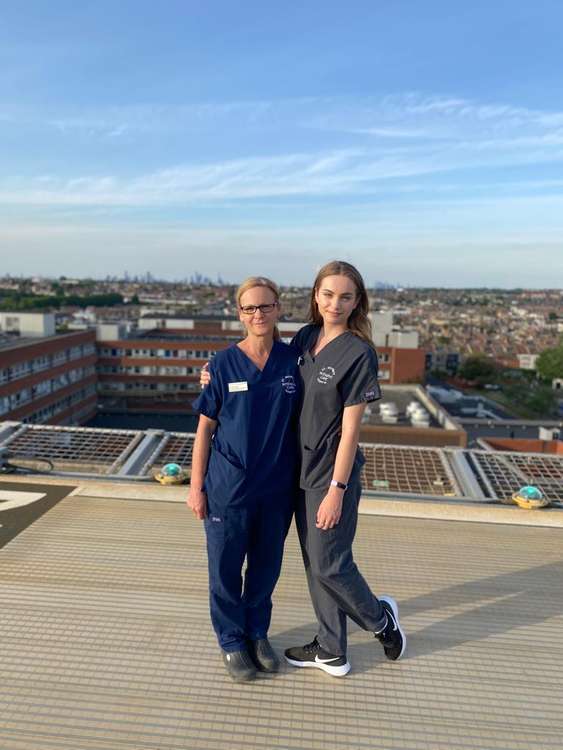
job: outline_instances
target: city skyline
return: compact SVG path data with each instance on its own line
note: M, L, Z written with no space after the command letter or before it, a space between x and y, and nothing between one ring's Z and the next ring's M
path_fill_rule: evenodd
M170 2L158 8L145 1L79 7L65 0L55 7L39 1L4 9L0 40L4 64L0 79L0 246L3 273L105 277L128 269L132 276L150 272L161 278L220 275L236 283L251 273L268 274L283 284L308 285L318 267L335 256L356 263L366 279L420 287L563 288L563 86L557 74L560 58L558 34L563 12L558 2L475 4L451 14L451 4L436 1L417 7L403 1L390 7L360 1L348 8L314 1L299 9L248 3L236 8L225 2L195 3Z

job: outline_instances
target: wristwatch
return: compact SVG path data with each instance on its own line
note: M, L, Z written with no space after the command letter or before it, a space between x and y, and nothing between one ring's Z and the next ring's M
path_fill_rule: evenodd
M330 483L330 485L336 487L345 491L346 490L348 485L340 482L334 479L332 479Z

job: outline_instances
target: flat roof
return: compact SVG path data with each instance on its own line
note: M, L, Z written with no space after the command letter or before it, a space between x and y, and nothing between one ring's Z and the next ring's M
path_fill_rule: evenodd
M139 330L128 333L125 337L120 339L124 341L137 339L156 340L184 342L209 341L224 341L226 338L235 337L241 338L243 331L227 330L218 334L205 334L200 332L188 330L184 333L165 329L152 329L150 330ZM101 344L105 343L102 340Z
M201 750L369 750L459 750L559 748L563 731L563 650L560 645L563 616L562 529L360 514L354 550L356 562L376 593L396 596L408 642L407 656L397 663L388 662L374 637L351 624L348 655L353 671L340 680L314 669L298 670L284 664L279 675L259 675L255 682L236 686L226 675L208 617L206 545L202 527L187 510L182 499L171 500L166 488L154 485L151 497L126 485L49 486L37 478L25 484L0 481L2 499L30 500L36 517L2 549L2 692L0 696L0 746L5 750ZM316 629L296 535L292 525L286 544L282 573L275 592L270 640L280 655L286 647L311 641Z
M6 337L0 336L0 349L9 350L15 349L37 344L41 344L59 339L66 336L81 335L87 331L92 329L84 329L77 331L68 331L46 336L24 336Z
M388 422L384 422L380 413L380 405L394 403L398 411L398 420L395 424L402 427L413 427L411 421L406 412L407 407L413 400L429 411L417 395L416 388L408 389L403 386L397 388L391 385L386 385L383 380L381 384L382 395L382 399L369 405L370 409L365 424L390 426ZM431 427L440 429L442 427L432 414L428 413Z

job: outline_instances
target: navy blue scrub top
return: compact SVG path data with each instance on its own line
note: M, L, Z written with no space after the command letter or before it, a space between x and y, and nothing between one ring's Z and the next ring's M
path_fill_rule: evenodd
M341 435L343 412L345 407L365 402L371 402L382 398L378 381L378 364L376 352L368 343L350 331L346 331L331 341L315 356L311 354L320 333L320 325L307 325L298 332L292 342L301 350L300 371L304 386L304 397L300 420L301 473L300 484L302 489L328 489L332 476L336 454ZM358 448L353 472L366 461Z
M272 349L262 372L236 344L217 353L210 364L211 382L192 404L196 411L218 422L213 438L204 486L205 491L215 504L241 506L252 502L269 501L271 497L294 492L297 486L298 458L297 422L301 400L302 387L298 363L299 351L293 347L275 340Z

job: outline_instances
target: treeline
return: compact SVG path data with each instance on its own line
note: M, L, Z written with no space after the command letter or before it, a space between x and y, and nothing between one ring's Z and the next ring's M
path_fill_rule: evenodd
M14 311L20 312L50 309L60 309L61 307L72 306L83 308L91 306L96 307L109 307L124 304L123 296L118 293L95 294L83 296L74 294L68 295L44 295L22 294L0 295L0 309L7 312Z

